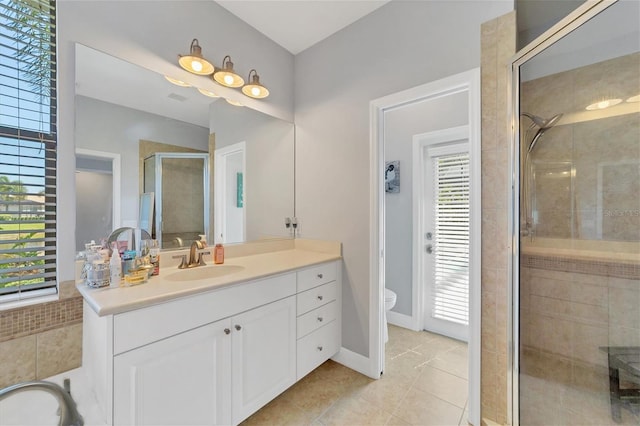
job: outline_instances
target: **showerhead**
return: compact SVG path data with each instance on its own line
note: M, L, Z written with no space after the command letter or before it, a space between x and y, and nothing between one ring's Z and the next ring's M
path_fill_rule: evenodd
M539 128L532 140L527 150L527 154L531 153L539 139L546 131L554 126L560 119L564 115L561 113L556 115L548 119L546 119L524 112L520 115L530 118L533 123L530 129L538 125Z
M554 116L549 119L545 119L541 117L531 114L524 112L520 115L528 117L532 121L534 125L538 126L541 129L545 130L554 126L557 122L563 115L562 113L558 114Z

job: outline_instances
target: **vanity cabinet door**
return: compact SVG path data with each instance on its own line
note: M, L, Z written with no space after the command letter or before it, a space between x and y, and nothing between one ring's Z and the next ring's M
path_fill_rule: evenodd
M296 297L292 296L249 311L232 318L232 347L233 359L232 363L233 379L233 423L238 424L292 385L296 380Z
M114 425L196 425L231 424L231 341L230 320L226 319L191 330L124 353L114 357Z

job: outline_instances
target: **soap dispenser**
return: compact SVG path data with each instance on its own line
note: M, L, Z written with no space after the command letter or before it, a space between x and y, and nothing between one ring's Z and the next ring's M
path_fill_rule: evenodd
M222 244L218 242L215 246L214 251L214 263L217 264L223 264L224 262L224 248Z

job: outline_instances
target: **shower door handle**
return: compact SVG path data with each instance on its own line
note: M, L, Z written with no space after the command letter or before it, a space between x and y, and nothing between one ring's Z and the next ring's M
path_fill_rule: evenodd
M427 244L429 245L426 245L425 249L428 254L432 254L433 252L433 248L432 244Z

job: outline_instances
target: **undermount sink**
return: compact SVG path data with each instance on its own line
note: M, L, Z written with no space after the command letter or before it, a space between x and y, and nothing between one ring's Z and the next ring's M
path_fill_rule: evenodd
M183 269L172 273L166 277L166 280L171 281L189 281L215 278L239 272L245 269L244 267L235 265L211 265L207 266L196 267L189 269Z

